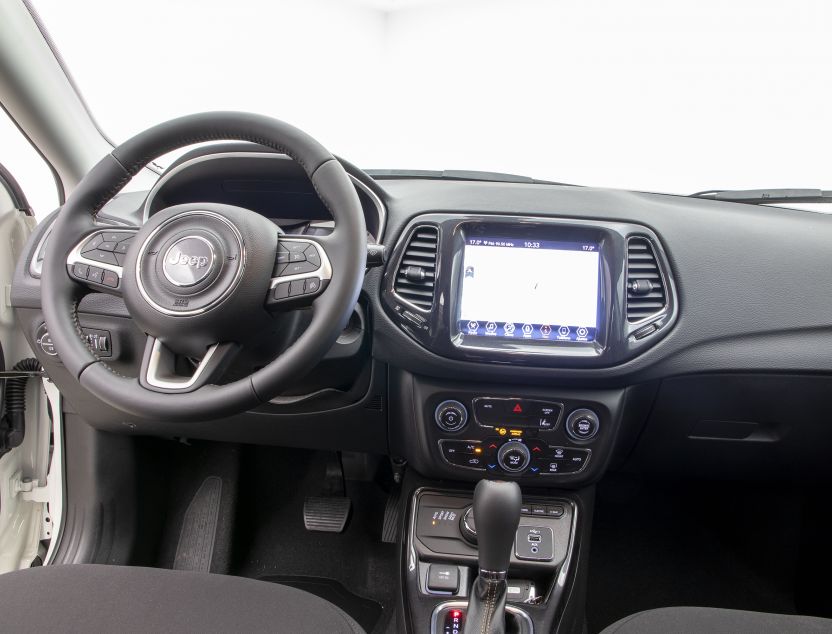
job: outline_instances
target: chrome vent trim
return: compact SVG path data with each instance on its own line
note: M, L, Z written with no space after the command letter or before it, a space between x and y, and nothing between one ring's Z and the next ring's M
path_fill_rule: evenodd
M423 311L430 311L433 307L436 278L439 237L438 227L431 225L418 225L411 231L401 257L398 263L395 280L393 285L394 291L402 300ZM421 279L416 279L411 273L417 270L421 271L422 275Z
M668 309L668 292L666 280L659 263L656 253L656 249L648 238L639 236L627 238L627 249L626 286L627 291L626 310L627 321L631 324L643 322L661 314ZM643 293L635 292L636 280L647 280L651 286L649 292Z

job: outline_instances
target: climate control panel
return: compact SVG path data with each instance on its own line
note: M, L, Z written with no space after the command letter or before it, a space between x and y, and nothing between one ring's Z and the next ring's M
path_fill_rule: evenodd
M440 456L444 464L461 469L505 476L531 477L579 474L586 469L592 456L592 445L602 431L601 417L588 406L578 406L551 399L479 395L467 398L444 398L433 406L433 420L439 433L437 443Z

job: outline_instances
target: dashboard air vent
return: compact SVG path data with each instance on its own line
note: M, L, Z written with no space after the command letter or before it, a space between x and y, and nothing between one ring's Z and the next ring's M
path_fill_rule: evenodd
M420 225L411 234L398 267L394 287L395 291L401 298L417 307L427 310L432 308L433 302L438 244L438 228L430 225Z
M627 298L626 312L628 322L638 322L662 311L667 305L666 291L654 250L648 239L634 236L627 241L627 272L626 276Z

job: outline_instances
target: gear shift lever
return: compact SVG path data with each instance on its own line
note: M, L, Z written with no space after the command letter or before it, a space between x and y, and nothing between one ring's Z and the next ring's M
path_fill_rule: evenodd
M520 518L521 494L519 486L513 482L481 480L475 488L473 511L477 534L479 573L472 588L464 629L465 634L503 634L505 629L506 578L514 540Z

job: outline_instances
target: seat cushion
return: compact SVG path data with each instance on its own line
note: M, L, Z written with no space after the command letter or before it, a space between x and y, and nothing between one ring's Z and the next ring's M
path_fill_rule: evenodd
M657 609L641 612L622 619L603 630L603 634L665 634L669 633L680 634L746 634L775 633L832 632L832 620L814 617L789 615L698 607L674 607Z
M22 632L125 632L300 632L357 634L364 632L349 616L332 604L311 594L288 586L230 576L146 568L94 565L69 565L34 568L0 575L0 595L2 602L0 613L0 630Z

